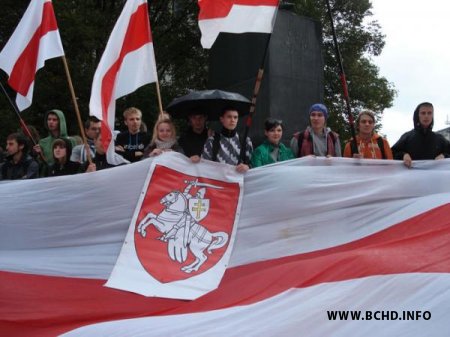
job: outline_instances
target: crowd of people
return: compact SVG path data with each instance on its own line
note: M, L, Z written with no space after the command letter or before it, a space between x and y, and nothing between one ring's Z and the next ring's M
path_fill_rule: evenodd
M309 126L304 130L293 135L289 147L282 143L283 121L269 117L265 122L265 141L255 149L249 136L244 141L237 131L239 112L231 106L224 108L220 115L221 130L213 131L207 127L207 114L201 111L193 110L188 113L188 129L178 138L176 128L169 114L164 113L159 116L150 135L142 121L142 112L134 107L126 109L123 114L126 130L117 134L114 145L116 153L130 162L136 162L145 158L157 156L167 151L176 151L189 157L193 163L199 162L201 158L235 166L238 172L243 173L252 168L305 156L332 157L342 157L340 138L338 134L327 127L328 109L324 104L316 103L309 108ZM6 180L27 179L75 174L100 170L112 167L107 160L101 137L101 121L92 116L84 123L85 144L68 135L64 113L57 109L48 111L45 115L45 126L48 131L48 135L31 148L26 136L20 132L13 133L8 136L4 153L0 152L0 179ZM432 131L433 125L434 109L431 103L425 102L418 105L413 114L414 129L402 135L395 145L390 147L388 141L375 132L376 122L375 112L363 109L356 118L356 137L349 140L344 144L343 156L351 158L402 160L405 166L411 168L413 160L437 160L450 157L450 143L443 136Z

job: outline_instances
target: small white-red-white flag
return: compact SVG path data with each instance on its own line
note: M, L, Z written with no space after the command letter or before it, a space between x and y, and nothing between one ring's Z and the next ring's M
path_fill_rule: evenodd
M44 66L46 60L64 55L64 53L56 20L51 0L32 0L25 13L14 32L0 54L0 67L9 75L8 84L17 92L16 103L21 112L31 105L34 85L35 75L38 70Z
M148 13L147 0L128 0L125 5L119 18L111 34L93 79L90 102L90 114L102 120L102 140L104 147L107 151L107 159L109 163L118 165L127 161L115 154L112 133L115 120L115 100L132 92L143 85L157 81L156 65Z
M271 33L273 28L274 23L279 2L279 0L199 0L198 4L200 8L199 17L199 27L202 33L201 42L202 46L207 49L211 48L220 32L233 33L243 33L247 32L264 33Z

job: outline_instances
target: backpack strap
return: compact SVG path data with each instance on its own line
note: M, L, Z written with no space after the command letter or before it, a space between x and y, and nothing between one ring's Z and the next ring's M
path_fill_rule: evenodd
M212 161L217 161L217 156L220 146L220 133L216 132L215 131L212 147Z
M244 134L240 142L241 148L240 146L239 163L243 163L247 165L249 165L250 158L248 158L246 154L247 148L247 138L249 137L244 136L248 133L246 132L244 132ZM237 133L239 139L240 137L239 132L238 134Z
M383 138L381 136L377 139L377 143L380 150L381 151L382 159L386 159L384 144Z
M304 137L305 133L305 131L303 131L298 134L298 140L297 138L298 144L298 150L297 157L301 157L301 152L303 144Z
M357 148L356 142L355 142L352 137L349 142L350 142L351 153L351 157L353 157L354 154L359 152Z

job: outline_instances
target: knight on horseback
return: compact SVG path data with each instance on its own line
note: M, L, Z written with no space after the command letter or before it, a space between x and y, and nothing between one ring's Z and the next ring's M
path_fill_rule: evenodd
M137 227L137 231L144 237L146 236L146 229L149 225L153 224L163 235L157 239L168 243L168 253L172 260L182 263L186 261L188 253L188 248L192 252L196 259L192 264L180 268L187 273L198 270L207 259L203 252L206 248L209 254L215 249L223 247L228 241L228 234L224 232L219 232L211 233L202 225L199 222L207 216L209 208L209 200L204 198L206 193L206 187L221 189L222 187L204 183L199 183L197 179L193 181L184 181L187 185L182 194L180 191L173 191L164 196L159 202L166 207L158 215L150 212L141 220ZM195 195L190 194L192 187L200 187Z

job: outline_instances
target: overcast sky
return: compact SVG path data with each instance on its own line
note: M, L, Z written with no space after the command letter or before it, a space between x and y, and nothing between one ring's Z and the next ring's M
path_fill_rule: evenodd
M447 115L450 120L450 27L449 10L450 6L446 0L372 0L373 8L373 18L377 20L381 26L384 34L386 43L382 53L379 57L374 57L373 61L379 66L381 75L394 84L398 93L391 108L384 111L382 134L386 135L392 146L403 133L413 128L412 116L415 108L420 102L427 101L433 103L435 112L434 121L434 131L439 130L450 126L446 125Z

